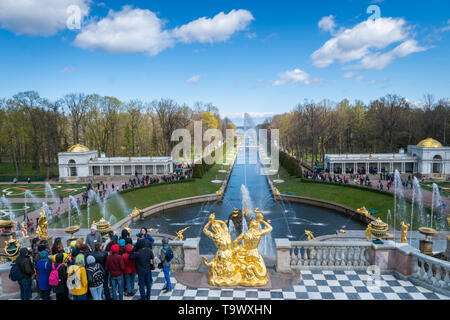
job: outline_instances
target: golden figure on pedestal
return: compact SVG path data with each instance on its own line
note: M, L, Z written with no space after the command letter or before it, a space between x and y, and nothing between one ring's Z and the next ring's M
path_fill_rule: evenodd
M231 236L228 231L228 227L223 221L215 220L215 214L210 214L209 221L204 228L203 231L208 237L212 239L218 250L213 260L209 263L206 257L202 257L204 264L210 268L208 275L208 281L210 285L219 287L228 286L234 286L238 285L241 279L239 267L234 263ZM208 230L211 225L213 232Z
M259 252L258 247L261 237L271 232L273 229L269 222L264 221L264 217L259 210L255 210L256 214L256 220L250 221L249 230L237 237L233 243L234 249L232 247L231 235L229 234L227 225L223 221L215 220L215 215L212 214L208 223L204 228L204 233L213 240L218 250L213 260L209 263L206 257L203 257L203 261L210 269L208 273L208 281L210 285L219 287L230 286L244 286L248 287L265 286L269 280L265 263L263 258ZM260 224L264 224L265 228L259 229ZM213 232L208 230L211 225ZM240 245L241 241L244 245Z
M408 243L407 238L407 233L409 229L410 225L411 224L405 224L404 221L401 221L401 229L402 227L401 236L401 243Z
M181 241L185 240L184 239L183 233L189 229L191 227L187 227L183 229L177 232L176 231L177 237L173 239L175 240L179 240L178 239Z
M23 239L24 238L28 238L28 234L27 225L25 221L24 220L21 224L21 230Z
M317 240L314 236L312 231L306 230L305 231L305 235L309 236L308 237L308 241L317 241Z
M36 237L37 237L42 240L47 240L48 238L48 233L47 235L48 227L48 221L46 217L45 211L42 207L41 210L40 216L38 220L38 225L36 231Z
M366 238L367 240L371 240L372 238L372 234L370 224L369 224L366 229L365 234L366 232Z

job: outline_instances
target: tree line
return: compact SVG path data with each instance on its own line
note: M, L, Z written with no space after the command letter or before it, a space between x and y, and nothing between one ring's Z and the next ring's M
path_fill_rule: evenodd
M406 99L394 94L389 94L367 104L357 100L353 103L346 99L337 103L327 100L317 102L305 100L297 105L289 112L277 115L267 120L260 127L268 129L279 129L281 147L304 163L311 164L323 162L326 153L348 154L355 153L391 153L398 152L400 148L406 149L408 145L414 145L427 138L431 137L439 141L444 145L448 145L448 141L450 137L450 99L436 99L431 95L425 95L421 106L414 105Z
M221 130L225 137L225 130L234 126L228 118L221 119L218 107L210 103L197 102L191 107L186 104L180 104L170 99L164 99L148 102L137 99L122 102L117 97L103 96L96 94L72 93L54 101L41 97L37 91L20 92L9 98L0 99L0 162L13 163L16 176L22 176L22 167L31 165L38 176L42 168L46 169L47 179L50 174L50 167L57 165L58 152L65 151L72 145L79 143L112 157L123 156L169 156L173 147L177 142L171 142L171 134L175 129L188 128L193 136L194 121L202 121L203 131L211 128Z

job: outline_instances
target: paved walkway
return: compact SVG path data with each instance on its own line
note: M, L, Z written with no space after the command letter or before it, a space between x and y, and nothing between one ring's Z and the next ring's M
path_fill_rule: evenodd
M301 272L302 279L294 286L287 289L268 290L246 289L204 289L187 287L176 281L172 273L171 281L174 289L168 293L161 293L165 284L163 272L153 271L153 284L151 294L151 300L435 300L450 299L449 297L436 293L407 281L399 280L392 275L388 274L381 275L379 279L369 282L369 275L363 271L336 271L306 270ZM139 290L134 297L124 297L124 300L140 300ZM33 299L39 300L39 294L33 293ZM137 280L134 288L138 290ZM55 299L53 293L51 299Z

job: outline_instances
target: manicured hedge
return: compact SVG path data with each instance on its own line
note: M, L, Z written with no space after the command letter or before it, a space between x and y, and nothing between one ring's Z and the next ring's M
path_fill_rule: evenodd
M280 165L286 169L291 176L299 177L302 173L300 166L297 160L285 153L281 151L280 150L279 155Z

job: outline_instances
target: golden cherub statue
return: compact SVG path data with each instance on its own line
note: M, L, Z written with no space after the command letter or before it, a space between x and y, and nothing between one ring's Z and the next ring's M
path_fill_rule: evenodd
M177 236L174 240L180 239L178 240L183 241L184 239L183 233L189 229L191 227L187 227L183 229L177 232L176 231Z
M401 230L401 243L408 243L407 238L407 233L409 229L410 225L411 224L405 224L403 220L401 223L402 232Z
M129 233L127 234L131 235L131 228L130 230L128 223L125 227L124 225L124 229Z
M41 210L40 216L38 220L38 225L36 231L36 235L39 239L43 240L47 240L48 238L47 232L48 228L48 221L45 214L45 211L42 207Z
M365 206L363 206L363 207L356 210L359 213L369 217L372 215L370 213Z
M135 207L132 211L130 215L129 213L129 217L134 217L140 214L142 211L138 209Z
M370 224L367 226L365 233L366 231L366 238L367 240L371 240L372 238L372 234Z
M305 235L309 236L308 237L308 241L317 241L317 240L314 236L312 231L306 230L305 231Z

